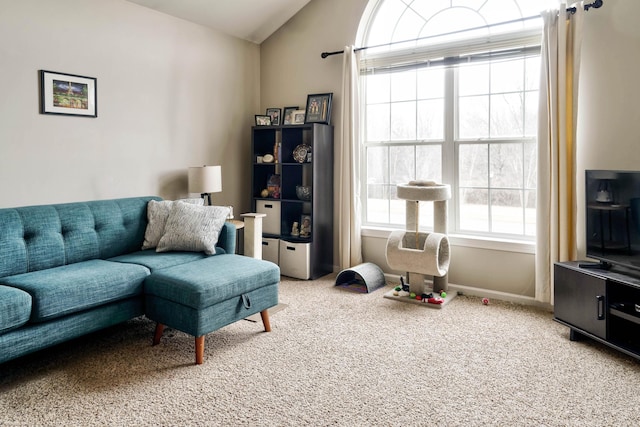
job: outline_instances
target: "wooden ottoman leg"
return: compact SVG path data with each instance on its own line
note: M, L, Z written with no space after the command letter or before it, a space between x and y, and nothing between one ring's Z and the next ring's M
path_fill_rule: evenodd
M158 345L162 336L164 329L164 325L160 323L157 323L152 345Z
M196 337L195 340L196 363L198 365L203 363L204 353L204 342L205 336L203 335L199 337Z
M269 314L267 309L264 310L260 312L263 324L266 332L271 332L271 328L270 323Z

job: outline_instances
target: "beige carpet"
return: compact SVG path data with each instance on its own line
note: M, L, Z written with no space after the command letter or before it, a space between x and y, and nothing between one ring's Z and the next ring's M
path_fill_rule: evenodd
M272 333L263 333L260 323L241 321L206 336L205 364L194 366L193 338L173 330L166 331L160 346L150 346L155 324L143 318L67 344L0 365L0 426L96 426L479 426L634 426L640 423L640 362L593 342L569 342L567 328L552 321L552 313L496 301L485 307L478 298L459 296L442 310L431 310L382 298L389 286L369 294L352 293L333 286L333 277L315 281L283 280L280 301L288 306L271 317Z
M282 310L284 310L287 306L287 304L281 303L280 303L274 307L268 309L268 310L270 317ZM245 319L246 320L254 322L261 322L262 320L260 312L255 314L250 316Z

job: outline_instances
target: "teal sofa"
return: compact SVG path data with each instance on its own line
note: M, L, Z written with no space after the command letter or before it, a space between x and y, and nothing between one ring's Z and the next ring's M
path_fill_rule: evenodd
M162 323L157 328L160 333L165 324L193 334L202 341L204 334L258 312L266 314L266 309L277 304L277 289L279 282L279 270L275 264L235 254L236 230L232 223L224 223L213 255L197 252L141 250L147 225L147 206L150 200L161 201L156 197L136 197L132 198L0 209L0 363L150 313L152 319ZM188 286L193 282L199 289L219 296L202 302L187 314L179 313L174 316L156 305L167 305L173 310L183 297L179 289L160 279L167 276ZM255 292L248 309L244 291ZM192 326L202 322L202 316L207 316L208 328ZM222 287L238 290L219 292ZM258 283L248 289L246 283Z

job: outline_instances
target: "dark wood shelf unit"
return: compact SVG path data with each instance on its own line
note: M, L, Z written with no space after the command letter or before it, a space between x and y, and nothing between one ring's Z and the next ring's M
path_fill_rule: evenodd
M305 124L303 125L261 126L252 126L252 149L251 203L252 209L256 213L258 201L275 202L280 203L280 234L263 233L263 237L283 240L292 243L309 243L309 263L310 279L314 279L333 272L333 163L334 159L333 134L333 127L325 124ZM311 237L291 236L293 222L300 222L302 215L311 215ZM280 175L280 198L263 198L260 192L267 187L267 181L272 174ZM294 157L294 151L301 143L311 147L311 156L308 161L298 162ZM311 200L300 200L296 194L297 185L311 186ZM256 158L269 154L274 155L275 144L278 144L277 158L271 163L259 163Z

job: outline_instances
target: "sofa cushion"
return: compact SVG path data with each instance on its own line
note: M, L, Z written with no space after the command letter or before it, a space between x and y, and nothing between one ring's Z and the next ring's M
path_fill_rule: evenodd
M40 322L101 305L110 302L142 294L143 288L142 284L145 278L151 272L145 267L134 264L125 264L102 260L91 260L64 266L7 277L0 280L5 284L23 290L31 295L33 305L31 315L31 321Z
M280 281L280 271L277 265L270 262L233 254L225 254L196 261L157 271L153 273L146 279L144 284L145 294L152 295L190 307L198 309L204 308L233 297L238 296Z
M68 264L99 258L104 259L139 250L142 243L147 223L146 212L147 203L154 197L137 197L132 198L0 209L0 277L9 276L57 267Z
M31 296L27 293L19 289L5 286L0 286L0 334L19 327L28 322L30 316L32 303Z
M228 207L214 206L197 206L184 203L174 203L166 223L165 231L156 249L157 252L178 251L203 251L209 255L214 255L216 251L216 246L220 232L230 211Z
M111 261L138 264L146 267L152 272L165 268L167 268L205 258L207 255L202 252L174 252L158 253L154 251L145 250L123 255L108 259ZM216 248L218 254L225 253L222 248Z
M195 199L183 199L175 201L162 201L150 200L147 206L147 215L148 223L146 229L142 248L143 250L156 248L160 240L164 233L166 223L170 213L172 205L175 203L188 203L200 206L204 205L204 199L200 198Z

